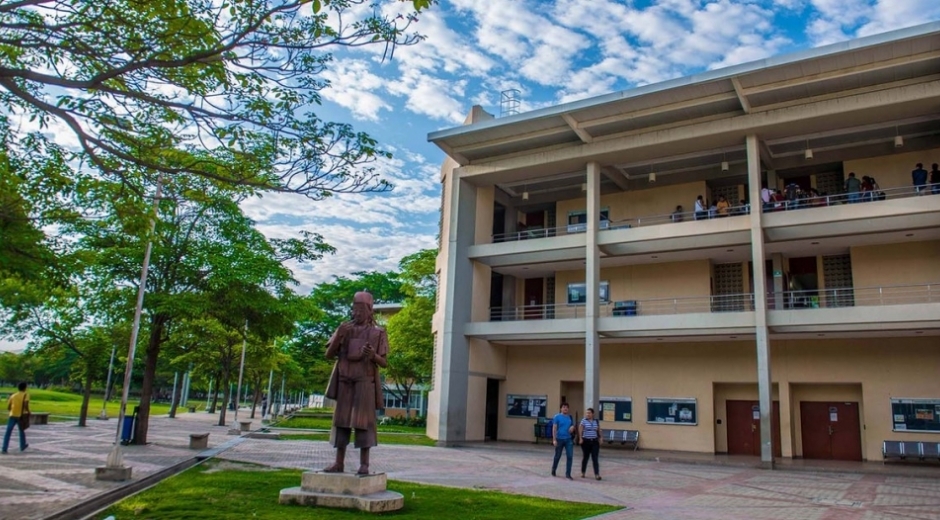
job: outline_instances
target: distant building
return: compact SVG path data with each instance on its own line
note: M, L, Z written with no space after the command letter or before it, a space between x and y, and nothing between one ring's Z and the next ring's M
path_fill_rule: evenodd
M770 464L775 456L880 461L883 440L937 441L940 428L940 195L912 188L911 169L940 162L940 23L933 23L497 119L475 106L464 126L431 133L429 139L449 155L442 168L443 202L433 385L429 395L428 436L447 444L488 439L532 441L534 418L551 416L565 401L579 417L588 406L598 409L603 429L639 430L641 449L753 454ZM867 192L855 192L852 174L876 177ZM762 203L762 187L774 198Z

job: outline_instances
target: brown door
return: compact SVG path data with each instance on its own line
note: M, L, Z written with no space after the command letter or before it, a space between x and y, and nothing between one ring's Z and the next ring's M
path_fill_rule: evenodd
M860 420L858 402L801 402L801 425L803 457L810 459L843 460L862 461L861 450Z
M738 401L730 400L726 402L727 418L728 454L735 454L760 456L761 452L760 433L760 409L758 401ZM772 437L774 456L781 457L780 435L779 401L773 401L772 428Z
M544 282L544 278L531 278L525 280L524 286L525 308L525 319L544 319L545 313L543 306Z

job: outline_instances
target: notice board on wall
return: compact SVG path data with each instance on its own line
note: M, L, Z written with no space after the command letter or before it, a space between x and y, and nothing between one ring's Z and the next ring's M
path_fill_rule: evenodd
M531 395L507 394L507 408L506 417L546 418L547 406L547 395Z
M623 397L601 396L599 402L598 420L603 421L632 422L632 398L628 397Z
M940 433L940 399L891 399L891 407L893 431L927 432Z
M647 423L660 424L697 425L697 400L693 398L647 398Z

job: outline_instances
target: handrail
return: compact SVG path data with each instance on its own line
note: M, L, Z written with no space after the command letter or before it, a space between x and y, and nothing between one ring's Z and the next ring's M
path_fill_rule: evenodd
M754 307L754 298L752 293L738 294L651 299L643 300L623 300L602 302L598 315L605 317L611 316L660 315L723 312L735 312L752 311ZM491 307L490 312L490 321L510 321L581 318L586 316L585 304L574 304L562 303L558 304L528 305L511 307Z
M923 284L914 284L857 288L853 287L827 288L816 290L785 291L778 293L767 293L768 309L776 309L778 304L787 310L804 309L913 304L930 303L940 303L940 281Z
M801 197L794 200L786 200L778 202L762 203L762 212L772 212L823 207L846 204L869 202L877 202L889 199L898 199L914 197L923 195L940 194L940 183L935 184L928 184L918 189L914 186L907 186L856 192L822 195L815 197Z

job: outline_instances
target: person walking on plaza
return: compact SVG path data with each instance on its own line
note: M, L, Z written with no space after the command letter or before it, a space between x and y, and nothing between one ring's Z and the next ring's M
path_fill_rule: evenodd
M572 418L569 414L569 404L563 403L560 408L560 412L553 417L552 422L553 445L555 450L551 474L556 477L556 472L563 449L566 454L566 478L572 480L571 472L573 459L573 436L575 429Z
M593 408L588 408L579 426L579 435L583 456L581 464L581 477L585 479L585 474L589 457L592 460L595 480L601 480L598 461L601 433L598 421L594 419L594 412Z
M28 421L29 407L29 397L26 391L28 383L22 382L18 384L18 391L8 398L8 421L2 447L2 453L7 455L11 434L15 425L19 430L20 451L24 451L29 446L26 441L25 431L20 421L25 415Z
M916 163L916 169L912 171L912 181L916 193L920 195L926 194L926 186L928 178L928 172L923 167L922 163Z

